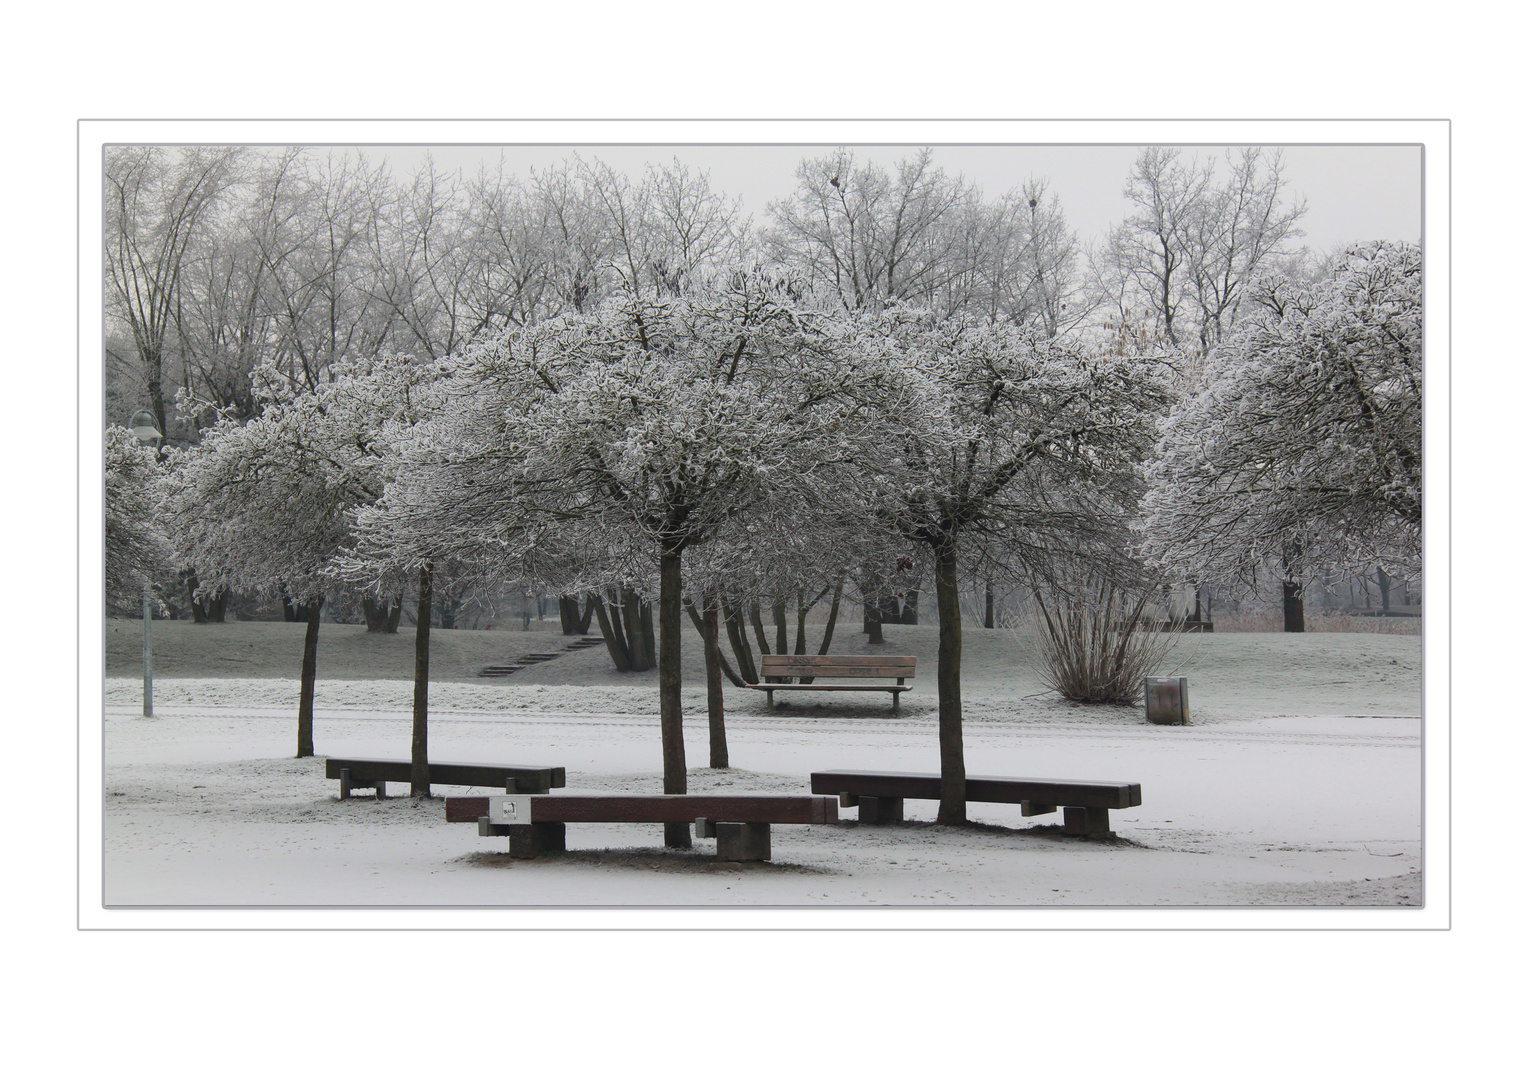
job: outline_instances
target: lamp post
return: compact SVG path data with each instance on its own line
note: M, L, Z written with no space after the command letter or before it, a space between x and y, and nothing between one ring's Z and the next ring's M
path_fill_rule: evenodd
M143 667L143 717L153 718L152 663L151 630L152 621L151 602L151 584L146 578L143 587L142 611L143 623L142 663ZM155 426L155 415L148 410L140 410L133 415L129 426L133 435L145 445L163 436Z

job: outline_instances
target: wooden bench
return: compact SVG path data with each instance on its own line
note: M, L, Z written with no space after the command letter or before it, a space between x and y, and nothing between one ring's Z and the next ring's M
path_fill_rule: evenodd
M1065 834L1104 837L1115 835L1109 830L1108 811L1142 805L1140 783L976 776L966 776L966 799L971 802L1018 803L1025 818L1063 810L1063 827ZM940 799L940 776L935 773L902 773L855 771L812 772L811 789L814 794L838 794L840 806L858 806L860 823L879 824L902 822L905 799Z
M544 851L565 851L565 823L647 823L694 822L698 835L717 839L717 859L729 861L767 861L770 857L770 824L832 824L838 822L838 804L834 799L795 795L541 795L530 796L450 797L445 801L448 822L476 822L482 836L508 836L510 857L532 858Z
M501 788L508 793L533 793L566 786L565 767L503 765L431 761L429 765L431 784ZM377 799L386 799L386 782L410 783L412 767L409 760L330 758L326 759L326 778L340 780L340 799L348 799L355 788L373 788Z
M899 706L899 694L912 689L904 683L915 676L916 657L831 655L819 656L775 654L761 657L760 676L766 681L755 684L747 684L747 688L765 692L772 708L774 692L785 690L804 690L830 692L856 691L889 692L892 696L894 712ZM810 679L821 678L856 678L895 679L895 684L871 683L836 685L805 683L768 682L769 677Z

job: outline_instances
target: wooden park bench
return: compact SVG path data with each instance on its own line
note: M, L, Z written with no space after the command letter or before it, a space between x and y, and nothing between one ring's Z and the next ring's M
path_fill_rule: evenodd
M969 802L1018 803L1023 817L1051 814L1062 808L1064 833L1106 838L1115 835L1109 830L1108 811L1142 805L1140 783L976 776L966 776L966 797ZM810 789L817 794L838 794L840 806L858 806L860 823L879 824L902 822L905 799L940 799L940 776L935 773L902 773L855 771L812 772Z
M853 691L888 692L892 695L893 712L899 707L899 695L911 689L905 682L915 676L916 656L796 655L774 654L761 657L760 676L766 681L755 684L747 684L747 688L766 692L771 707L775 691L802 690L833 692ZM837 678L896 679L893 686L882 682L827 685L814 682L789 683L767 681L771 677L808 679Z
M833 824L839 820L836 800L802 795L539 795L530 796L450 797L445 801L448 822L476 822L482 836L508 836L510 857L532 858L544 851L565 851L565 823L647 823L694 822L698 835L717 839L716 858L727 861L767 861L770 857L770 824Z
M510 793L533 793L566 786L565 767L503 765L431 761L429 765L430 784L495 787ZM410 783L412 764L407 760L358 759L329 757L326 761L326 778L340 780L340 799L348 799L355 788L373 788L377 799L386 799L386 782Z

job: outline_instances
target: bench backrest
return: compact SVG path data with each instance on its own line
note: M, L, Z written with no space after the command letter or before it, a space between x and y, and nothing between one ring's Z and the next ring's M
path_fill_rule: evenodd
M762 656L759 671L762 676L796 676L834 678L855 677L908 678L915 676L916 656L785 655L775 654Z

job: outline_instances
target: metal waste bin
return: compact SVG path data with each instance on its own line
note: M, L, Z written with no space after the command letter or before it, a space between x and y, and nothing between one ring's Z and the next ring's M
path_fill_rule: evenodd
M1164 725L1185 725L1190 723L1187 683L1186 677L1145 677L1145 688L1146 714L1149 722Z

